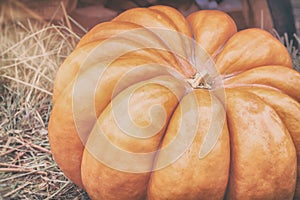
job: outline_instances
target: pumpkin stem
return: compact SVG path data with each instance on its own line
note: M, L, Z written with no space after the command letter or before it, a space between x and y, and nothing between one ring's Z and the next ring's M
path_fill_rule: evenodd
M211 90L212 88L213 82L211 78L208 73L205 73L204 75L199 72L198 72L190 78L186 79L186 81L190 84L192 88L197 89L206 89Z

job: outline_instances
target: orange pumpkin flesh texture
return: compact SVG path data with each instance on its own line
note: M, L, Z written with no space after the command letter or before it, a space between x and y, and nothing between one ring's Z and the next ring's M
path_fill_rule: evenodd
M155 6L147 8L137 8L125 11L111 21L99 24L83 37L73 52L65 61L58 71L54 84L53 99L54 104L49 123L49 138L54 158L66 176L79 186L84 188L92 199L114 199L119 200L150 199L287 199L300 198L300 164L297 165L297 156L300 161L300 73L292 69L292 63L286 48L269 33L256 28L237 31L234 21L226 14L220 11L198 11L185 18L175 9L165 6ZM194 81L191 87L187 82L190 80ZM196 80L197 75L201 74L200 79ZM201 151L208 147L205 154Z

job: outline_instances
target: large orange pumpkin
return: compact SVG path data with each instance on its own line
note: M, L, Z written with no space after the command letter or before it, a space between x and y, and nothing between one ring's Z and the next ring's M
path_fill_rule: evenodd
M154 199L291 199L300 197L299 168L296 164L300 154L300 73L292 69L292 63L286 48L269 33L260 29L248 29L237 32L235 23L228 15L220 11L198 11L185 18L175 9L165 6L154 6L147 8L137 8L125 11L111 21L99 24L83 37L72 54L68 57L58 71L54 84L53 107L49 124L49 138L54 158L66 176L79 186L84 188L92 199L114 199L119 200Z

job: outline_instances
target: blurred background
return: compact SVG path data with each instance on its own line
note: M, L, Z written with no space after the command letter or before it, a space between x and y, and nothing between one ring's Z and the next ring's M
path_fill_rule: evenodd
M236 22L239 29L251 27L259 27L271 31L275 29L280 35L286 32L291 38L294 33L300 34L300 0L54 0L50 1L46 0L0 0L1 11L0 18L0 24L7 20L21 20L29 17L40 20L53 21L63 20L66 14L70 15L72 25L77 33L82 34L90 29L98 23L110 20L121 12L128 9L136 7L146 7L159 4L172 6L182 12L186 16L195 11L203 9L214 9L223 10L233 17ZM73 23L78 23L75 27Z

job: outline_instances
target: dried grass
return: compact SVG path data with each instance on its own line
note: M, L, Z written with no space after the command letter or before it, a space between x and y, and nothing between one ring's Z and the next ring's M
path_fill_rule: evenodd
M300 46L300 37L295 34L294 35L294 36L298 44L297 43L298 47L299 48L296 48L294 47L292 42L289 43L289 45L287 45L287 48L289 51L293 61L294 69L295 69L300 72L300 48L299 50ZM286 40L287 42L287 39Z
M290 40L287 34L284 34L284 36L280 37L276 31L274 29L274 33L277 38L285 45L288 51L289 52L293 62L293 68L298 71L300 72L300 37L298 35L294 34L294 36L295 40ZM296 41L296 44L293 42Z
M59 169L52 157L50 150L47 133L47 128L49 116L51 109L52 87L55 74L58 68L63 61L72 51L78 38L70 29L63 25L44 24L28 20L21 22L11 22L3 25L0 34L0 199L88 199L86 193L68 180Z

